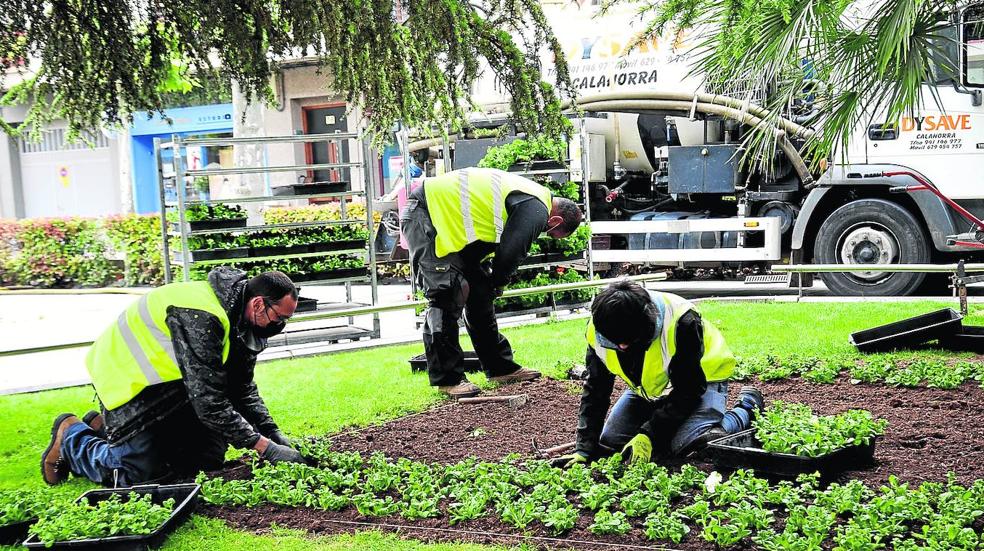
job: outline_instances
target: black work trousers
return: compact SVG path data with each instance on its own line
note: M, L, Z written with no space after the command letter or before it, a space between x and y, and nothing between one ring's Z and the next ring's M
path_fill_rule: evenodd
M494 309L495 291L491 279L481 268L479 262L466 262L457 252L438 259L435 250L436 232L425 206L411 198L401 214L401 228L408 243L412 269L418 286L428 301L423 328L423 337L430 384L434 386L454 386L464 379L463 352L459 342L459 320L464 312L465 325L483 369L488 376L506 375L519 369L507 339L499 332Z

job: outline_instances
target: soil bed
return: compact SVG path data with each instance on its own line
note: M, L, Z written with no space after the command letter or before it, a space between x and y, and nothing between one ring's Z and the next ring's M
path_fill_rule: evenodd
M757 384L769 402L776 399L810 404L819 414L829 415L860 407L889 422L885 435L878 440L875 452L876 464L870 469L845 473L841 480L859 479L874 489L887 481L890 474L913 487L924 481L946 482L946 471L955 471L958 482L967 486L984 477L984 425L978 417L984 409L984 393L977 384L965 384L958 389L898 388L881 385L853 384L844 376L832 384L813 384L797 379ZM455 463L470 456L492 461L514 453L531 456L531 439L543 448L573 441L581 386L571 381L544 380L504 387L497 394L527 394L530 402L515 410L502 403L447 404L375 427L343 433L332 438L335 449L445 463ZM398 516L371 519L361 516L353 507L334 513L310 509L263 505L253 508L203 506L204 513L227 520L233 527L265 532L272 524L320 533L350 532L373 527L428 541L467 541L479 543L516 544L520 532L489 517L449 527L447 517L410 522ZM648 541L637 528L625 536L597 536L586 530L592 521L591 515L582 515L574 529L551 543L548 533L535 523L526 534L540 538L529 543L548 548L606 549L661 546ZM250 477L249 467L239 462L218 473L230 480ZM675 549L707 549L710 545L693 532L681 544L668 546ZM731 383L731 403L742 384ZM696 462L700 468L710 471L713 466Z
M768 401L780 400L810 404L818 414L831 415L855 408L868 409L875 418L883 418L890 422L885 435L878 440L875 451L876 465L871 469L846 473L845 479L857 478L874 487L885 483L891 473L912 486L924 481L946 481L946 471L954 471L962 485L984 477L984 426L979 415L984 409L984 392L975 384L966 384L956 389L900 388L882 385L852 384L844 377L831 384L812 384L797 379L774 382L756 382ZM381 452L389 456L453 464L471 455L491 462L512 453L530 455L532 438L543 448L573 441L580 395L580 386L570 381L543 380L501 388L499 394L529 394L528 404L515 410L501 403L444 405L431 411L335 437L332 442L337 449L367 453ZM730 403L735 400L741 383L730 383Z

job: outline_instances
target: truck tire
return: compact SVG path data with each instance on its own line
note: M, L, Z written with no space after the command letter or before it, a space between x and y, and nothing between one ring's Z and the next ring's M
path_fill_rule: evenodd
M920 222L908 211L896 203L881 199L863 199L850 202L833 211L819 228L814 249L817 264L908 264L927 263L930 259L930 247ZM902 296L914 293L927 275L923 273L910 273L866 271L862 272L841 272L822 273L821 278L832 293L839 295L887 296Z

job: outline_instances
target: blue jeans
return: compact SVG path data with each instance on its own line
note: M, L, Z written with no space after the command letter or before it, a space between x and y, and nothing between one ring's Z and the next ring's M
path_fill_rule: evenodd
M187 407L160 421L153 427L137 434L123 442L112 443L96 433L84 423L77 423L67 428L63 436L61 452L73 473L107 486L131 486L136 484L161 481L176 476L190 476L201 470L215 469L222 465L228 444L223 438L205 427Z
M670 453L677 454L686 449L708 430L717 426L730 434L744 430L751 426L751 418L748 410L739 406L726 411L728 388L727 382L707 383L707 388L697 408L682 424L669 443ZM645 399L628 389L623 393L614 406L603 428L599 441L602 446L613 451L620 451L628 441L638 434L642 425L651 418L655 403ZM654 442L654 449L660 447L663 443Z

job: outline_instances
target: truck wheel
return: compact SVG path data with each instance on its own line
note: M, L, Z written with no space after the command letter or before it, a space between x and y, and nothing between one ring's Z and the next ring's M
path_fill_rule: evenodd
M815 244L815 256L818 264L906 264L927 263L930 258L930 248L920 222L908 211L896 203L880 199L864 199L851 202L835 210L820 227ZM821 274L822 279L830 291L838 295L901 296L913 293L926 277L924 273L881 272L873 270L865 271Z

